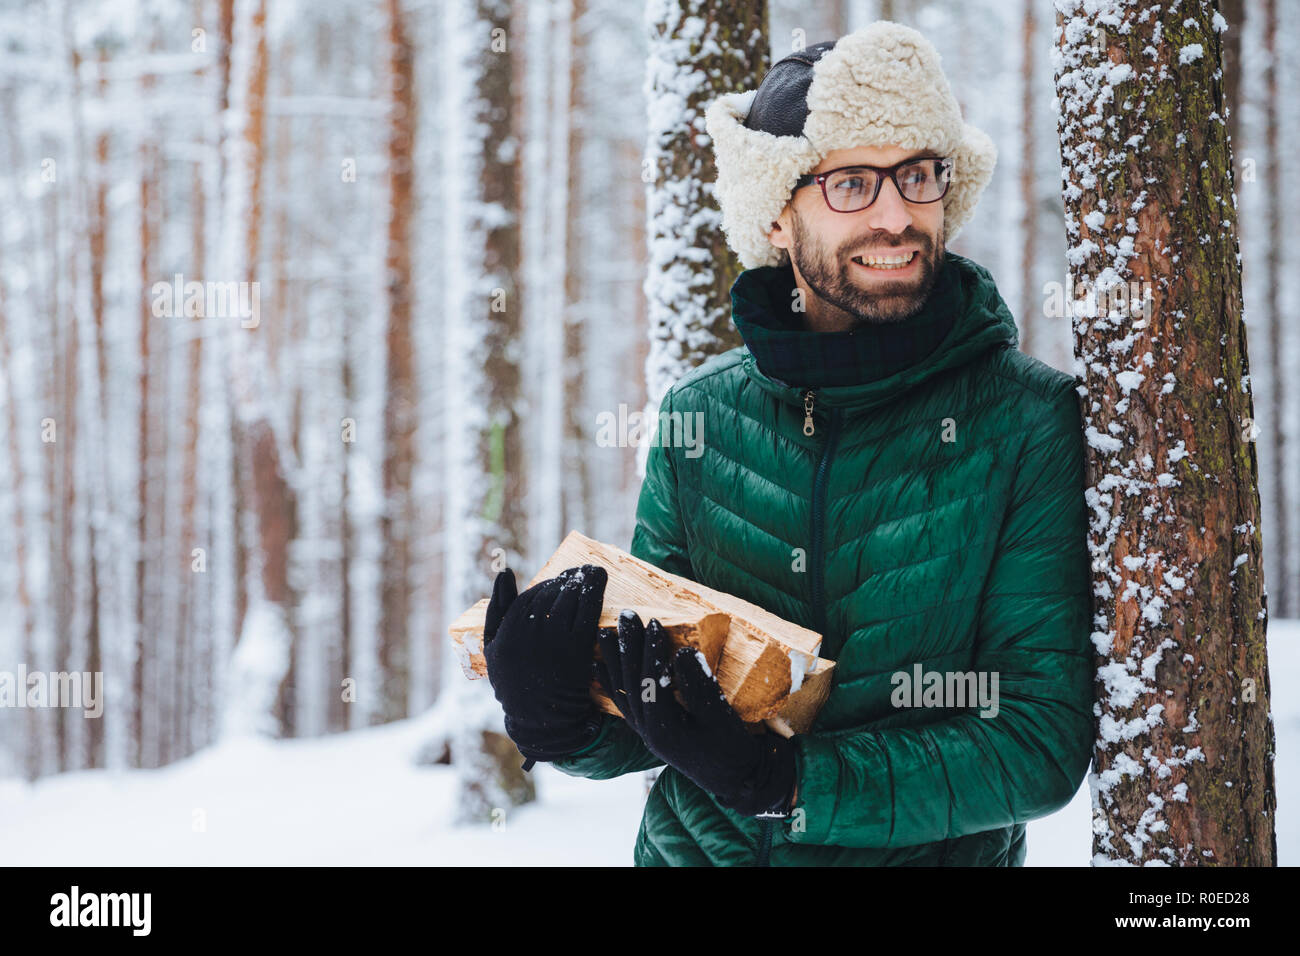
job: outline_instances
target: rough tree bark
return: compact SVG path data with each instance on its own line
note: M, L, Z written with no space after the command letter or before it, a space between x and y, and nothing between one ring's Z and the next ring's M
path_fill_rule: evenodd
M446 452L450 480L469 482L473 487L449 489L447 520L458 554L449 555L448 597L468 604L483 580L508 563L517 568L525 528L518 344L522 334L519 286L520 248L520 112L516 99L520 31L513 30L508 0L476 0L454 6L454 16L470 16L467 33L473 37L460 68L474 80L463 104L454 104L450 133L464 148L449 156L448 187L472 190L452 207L462 219L450 236L465 235L464 322L449 327L449 356L459 384L449 397L455 408ZM458 775L457 818L464 821L496 821L506 808L534 799L533 781L520 771L521 757L502 731L500 708L487 687L470 692L464 684L455 691L462 698L460 727L450 747ZM456 127L467 123L464 136Z
M1274 735L1270 715L1256 464L1232 172L1220 68L1222 20L1209 0L1162 8L1078 0L1057 0L1056 67L1069 261L1076 290L1095 282L1099 308L1074 315L1074 338L1083 386L1095 602L1093 639L1098 656L1098 734L1093 761L1094 864L1267 865L1276 862L1273 772Z
M649 129L645 159L647 185L649 261L645 289L649 302L650 350L646 364L648 415L656 414L659 401L672 382L713 355L742 344L731 321L730 288L741 268L726 244L713 187L715 176L711 143L704 130L704 111L712 101L723 94L758 87L769 65L768 10L767 0L737 0L724 8L708 0L655 0L648 7L649 50L646 87L652 106L649 114L665 121Z

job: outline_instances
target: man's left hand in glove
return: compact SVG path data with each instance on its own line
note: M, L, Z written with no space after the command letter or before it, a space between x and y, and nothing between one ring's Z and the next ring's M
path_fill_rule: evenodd
M492 688L504 711L505 730L527 760L526 771L535 762L557 760L583 748L597 737L602 721L589 695L593 663L592 658L607 578L606 569L591 564L564 570L559 576L541 581L517 595L513 572L508 568L497 575L484 624L484 655Z
M598 642L601 654L599 677L608 694L650 751L715 796L720 804L744 815L789 814L795 794L796 761L794 744L775 733L752 734L727 701L699 653L690 647L673 650L669 638L656 618L644 626L635 611L622 612L616 635L611 628L601 629ZM685 708L674 698L673 687L681 692Z

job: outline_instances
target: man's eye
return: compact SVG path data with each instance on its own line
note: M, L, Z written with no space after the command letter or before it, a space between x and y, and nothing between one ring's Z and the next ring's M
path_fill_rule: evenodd
M866 180L860 176L851 176L840 179L834 184L834 188L841 191L855 192L864 190L867 186Z

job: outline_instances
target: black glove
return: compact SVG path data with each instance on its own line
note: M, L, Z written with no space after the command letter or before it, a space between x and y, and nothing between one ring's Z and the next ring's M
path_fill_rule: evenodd
M540 582L516 596L514 573L508 568L497 575L485 619L484 654L493 690L504 711L506 732L527 759L525 770L535 762L559 759L585 747L600 730L599 714L589 695L594 650L607 576L605 569L595 565L585 565Z
M597 668L600 682L649 750L715 796L720 804L745 815L789 814L795 786L796 765L794 744L775 733L752 734L726 700L699 653L690 647L672 651L670 640L657 619L651 619L647 628L634 611L626 610L620 615L617 631L602 628L599 639L601 660ZM674 698L673 687L681 692L685 708Z

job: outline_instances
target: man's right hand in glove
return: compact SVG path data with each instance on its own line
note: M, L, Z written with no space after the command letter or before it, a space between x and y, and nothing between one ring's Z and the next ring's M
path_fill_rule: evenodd
M548 761L568 756L592 742L600 728L599 713L589 696L594 652L607 577L606 570L593 564L566 570L557 577L541 581L516 596L516 581L510 568L497 574L485 621L484 648L489 680L504 711L506 731L521 753L531 761Z

